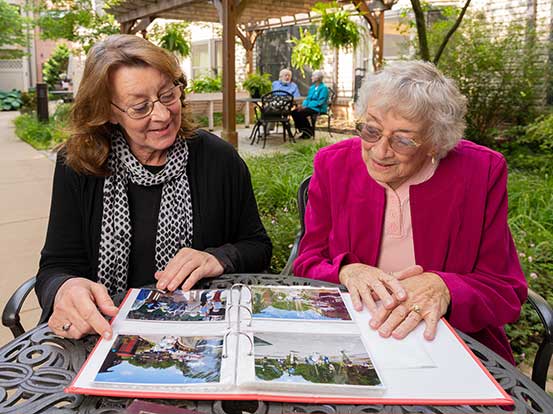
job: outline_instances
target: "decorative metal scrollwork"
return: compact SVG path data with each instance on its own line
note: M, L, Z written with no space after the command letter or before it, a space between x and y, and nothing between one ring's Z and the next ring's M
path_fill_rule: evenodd
M133 400L120 398L88 397L64 393L63 389L70 384L97 340L98 336L90 336L82 340L69 340L58 337L44 324L26 333L0 349L0 413L58 413L113 414L121 412ZM389 414L410 413L440 413L444 414L489 413L503 413L532 414L553 413L553 399L506 361L473 339L461 333L462 337L504 389L515 399L515 407L457 406L342 405L236 401L188 401L182 400L164 401L164 403L203 412L225 413L225 408L234 413L241 410L258 414L289 413L385 413ZM305 279L277 275L259 274L226 275L213 279L203 279L196 288L228 288L237 283L248 285L300 285L337 286L332 284Z

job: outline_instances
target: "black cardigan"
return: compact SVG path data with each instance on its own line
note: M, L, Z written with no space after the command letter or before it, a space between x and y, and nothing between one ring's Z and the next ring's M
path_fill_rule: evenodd
M192 248L210 252L222 262L226 273L263 271L268 268L272 250L271 242L260 220L247 166L232 146L221 139L205 131L199 130L193 137L188 139L189 154L187 170L191 193L193 216L193 239ZM63 153L59 153L55 169L51 208L45 245L42 251L35 289L43 311L42 322L50 315L57 290L70 277L83 277L96 281L97 275L102 213L102 200L104 177L78 174L65 164ZM161 198L161 186L147 188L129 185L129 200L134 233L151 234L153 239L146 242L147 257L146 262L153 266L157 215ZM129 273L129 288L155 282L153 272L147 276L134 277L134 272ZM136 226L144 226L143 222L136 223L136 217L155 214L154 227L138 230ZM137 268L144 264L144 258L131 253L129 269ZM142 199L133 207L133 201L138 197L148 197L146 202ZM142 208L149 205L149 212L136 212L137 208Z

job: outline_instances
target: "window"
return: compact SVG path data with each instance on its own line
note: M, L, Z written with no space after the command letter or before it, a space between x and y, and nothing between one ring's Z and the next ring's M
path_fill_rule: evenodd
M222 49L222 40L214 39L205 41L195 42L192 45L191 61L192 67L192 79L196 78L200 76L215 76L222 75L222 68L223 64L222 57L223 56Z

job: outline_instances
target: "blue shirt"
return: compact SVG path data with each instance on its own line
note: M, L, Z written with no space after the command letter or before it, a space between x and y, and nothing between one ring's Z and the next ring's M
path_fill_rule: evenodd
M302 106L306 108L310 108L320 113L326 113L328 109L328 103L329 93L328 88L322 81L319 85L313 84L311 85L306 99L303 101Z
M291 94L295 97L299 97L300 93L298 88L296 84L292 82L286 84L281 82L282 81L278 80L272 82L272 91L283 91L287 92Z

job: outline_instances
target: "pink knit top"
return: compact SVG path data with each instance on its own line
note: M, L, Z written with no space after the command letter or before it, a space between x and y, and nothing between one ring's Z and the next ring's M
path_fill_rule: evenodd
M438 163L432 164L429 159L421 169L410 177L395 190L385 183L376 181L386 189L386 197L384 225L377 267L387 272L392 272L399 271L409 266L416 264L413 240L413 236L409 198L409 187L426 181L431 178L436 170Z

